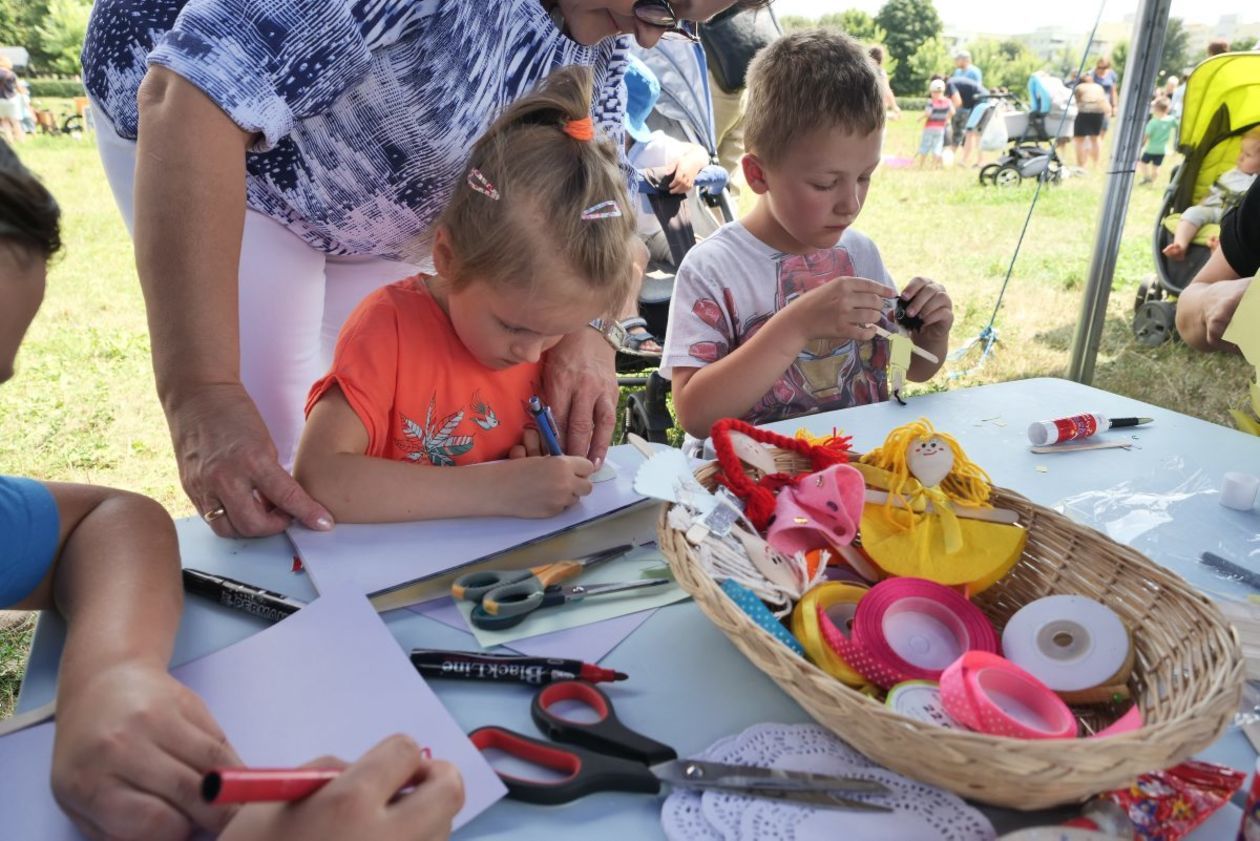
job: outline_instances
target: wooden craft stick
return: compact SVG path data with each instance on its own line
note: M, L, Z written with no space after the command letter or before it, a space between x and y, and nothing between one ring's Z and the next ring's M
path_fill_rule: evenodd
M1012 525L1018 524L1018 513L1010 509L996 508L981 508L954 504L953 509L957 516L965 518ZM865 498L869 502L882 504L890 499L889 494L881 490L867 489ZM894 498L893 504L902 508L909 508L902 500ZM924 512L934 511L933 505L929 502Z
M911 343L911 352L935 364L939 364L940 360L936 355ZM892 339L893 335L892 333L878 325L871 325L878 336L887 339Z
M1030 447L1030 452L1039 454L1060 453L1116 448L1122 448L1127 449L1133 446L1130 441L1101 441L1078 444L1073 444L1038 446Z
M640 436L634 433L627 433L626 437L628 442L634 446L645 458L650 458L654 455L656 451L649 442Z

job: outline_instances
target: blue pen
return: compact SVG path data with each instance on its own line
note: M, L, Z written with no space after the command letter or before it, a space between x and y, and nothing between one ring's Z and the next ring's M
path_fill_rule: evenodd
M528 403L529 411L534 418L541 437L550 455L557 456L562 455L563 452L559 444L557 430L549 408L543 405L539 397L535 395L531 397Z

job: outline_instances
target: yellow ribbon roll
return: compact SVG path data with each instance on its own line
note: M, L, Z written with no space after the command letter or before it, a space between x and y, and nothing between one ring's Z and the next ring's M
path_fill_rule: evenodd
M792 632L804 648L810 661L827 673L849 686L865 691L872 688L868 681L845 663L823 639L818 623L818 608L828 609L835 605L846 604L855 605L868 591L865 586L841 582L822 582L806 592L794 608L790 622ZM847 629L842 622L836 622L837 628L846 633Z

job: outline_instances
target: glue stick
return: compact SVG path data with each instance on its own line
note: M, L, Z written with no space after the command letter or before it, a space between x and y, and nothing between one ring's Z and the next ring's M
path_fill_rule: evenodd
M1034 446L1043 446L1073 440L1086 438L1110 427L1110 423L1104 415L1097 413L1088 413L1047 421L1032 422L1028 429L1029 439Z

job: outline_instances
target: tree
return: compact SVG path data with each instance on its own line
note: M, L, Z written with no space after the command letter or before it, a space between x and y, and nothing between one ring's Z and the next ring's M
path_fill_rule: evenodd
M1012 90L1024 89L1031 74L1041 68L1044 63L1023 42L1011 39L1000 40L989 38L970 42L968 46L974 64L983 72L984 83L987 88L1005 87Z
M927 94L930 78L934 75L948 76L953 65L950 51L939 35L933 37L922 43L916 52L900 66L906 70L906 76L910 79L906 88L894 88L904 95L915 96L923 96Z
M1190 58L1188 48L1189 35L1184 26L1182 19L1173 17L1169 19L1165 35L1164 45L1156 80L1162 80L1171 75L1180 77L1186 68L1193 63Z
M49 0L47 17L36 29L44 53L48 58L48 69L58 73L73 75L80 73L80 59L91 9L91 0Z
M47 17L49 3L45 0L0 0L0 42L9 45L25 47L31 55L29 67L30 71L46 70L51 57L43 51L41 40L36 29Z
M1233 40L1230 44L1230 52L1236 52L1249 51L1255 48L1257 44L1260 44L1260 40L1255 37L1244 37Z
M850 9L843 12L823 15L819 20L819 25L838 28L857 40L866 44L883 44L887 37L884 29L878 25L870 15L863 11L855 9Z
M810 18L798 15L783 15L777 18L783 30L786 32L810 28L816 25L814 20Z
M887 0L875 17L875 23L887 33L885 43L891 56L899 61L892 81L894 90L906 92L919 90L927 77L920 77L911 67L911 60L926 42L940 35L942 27L940 18L930 0Z
M1123 80L1125 69L1127 62L1127 55L1129 46L1127 41L1121 40L1112 48L1111 60L1112 66L1118 80Z

